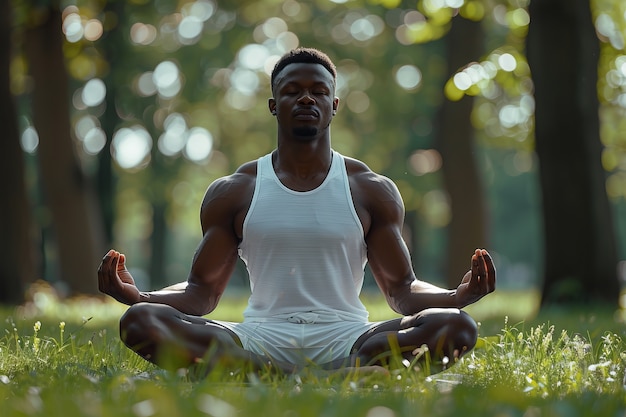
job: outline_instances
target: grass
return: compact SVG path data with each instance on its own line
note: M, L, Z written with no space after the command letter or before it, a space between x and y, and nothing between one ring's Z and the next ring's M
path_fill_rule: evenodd
M365 417L434 416L623 416L626 411L626 390L624 386L626 347L622 322L614 312L604 308L537 312L536 293L495 293L469 310L481 323L481 337L476 349L447 371L429 376L423 369L412 366L387 376L376 375L320 376L313 373L286 377L270 375L247 376L237 372L215 371L199 381L185 372L169 373L148 364L123 346L117 337L117 320L125 308L112 301L84 299L61 303L49 292L37 291L28 305L0 311L3 327L0 344L0 416L124 416L141 417L164 416L269 416L302 417L361 416ZM245 301L240 297L227 297L215 313L215 318L238 321ZM379 297L367 295L364 299L375 320L390 318L389 312Z

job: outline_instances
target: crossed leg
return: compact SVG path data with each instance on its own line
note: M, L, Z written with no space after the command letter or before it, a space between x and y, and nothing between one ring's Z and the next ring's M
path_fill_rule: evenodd
M289 374L299 371L296 365L280 362L244 349L236 334L214 321L182 313L170 306L160 304L140 303L130 307L120 320L120 335L123 342L143 358L164 368L173 370L194 365L203 361L208 370L220 365L228 368L249 367L252 372L270 369ZM367 370L375 367L392 365L389 360L393 353L399 351L403 358L412 362L421 346L427 345L432 361L439 361L445 357L454 360L473 348L477 338L477 326L473 319L464 312L457 309L427 309L417 314L381 323L358 338L354 345L350 357L320 365L321 369L331 370L361 368Z
M199 317L187 315L167 305L147 303L139 303L130 307L120 320L120 337L127 346L145 359L163 368L173 370L194 365L203 361L208 370L218 365L235 368L243 366L248 366L252 372L273 368L285 373L292 373L296 370L294 365L273 360L244 349L236 334L216 322Z
M431 308L413 315L385 322L362 335L354 344L350 360L351 364L391 366L389 360L393 353L400 353L402 358L412 362L420 352L419 348L426 344L428 348L430 357L433 362L440 362L445 357L452 362L474 348L477 338L477 326L474 320L465 312L457 309L447 308Z

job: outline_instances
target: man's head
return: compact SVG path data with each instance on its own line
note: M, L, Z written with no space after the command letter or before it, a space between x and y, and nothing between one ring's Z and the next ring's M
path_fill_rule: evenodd
M325 53L313 48L300 47L289 52L283 55L276 64L271 74L271 87L273 93L275 86L277 77L287 65L296 63L319 64L323 66L332 76L333 81L336 81L337 74L335 65L329 57Z
M279 132L279 137L291 137L303 140L311 140L329 135L329 126L337 110L339 99L335 96L336 70L334 65L325 53L309 48L299 48L286 54L278 61L272 74L272 90L273 96L268 102L270 112L275 116L280 127Z

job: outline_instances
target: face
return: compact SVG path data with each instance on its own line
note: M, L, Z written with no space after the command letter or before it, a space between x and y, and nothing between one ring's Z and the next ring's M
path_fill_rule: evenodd
M269 99L269 109L277 118L279 127L282 131L302 139L313 139L326 132L337 109L338 99L334 96L335 90L335 85L332 75L320 64L293 63L286 66L277 76L274 87L274 98Z

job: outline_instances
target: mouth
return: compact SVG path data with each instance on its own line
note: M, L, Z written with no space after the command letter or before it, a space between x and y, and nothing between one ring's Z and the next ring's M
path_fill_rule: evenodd
M312 109L298 109L293 112L293 114L294 118L298 120L314 120L318 118L319 118L319 114L316 110Z

